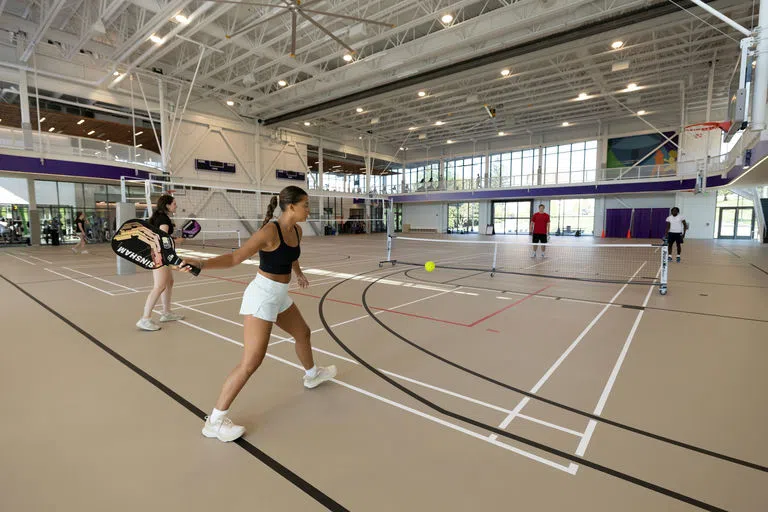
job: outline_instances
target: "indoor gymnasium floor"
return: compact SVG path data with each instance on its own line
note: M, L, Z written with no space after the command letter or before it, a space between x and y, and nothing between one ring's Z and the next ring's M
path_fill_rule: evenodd
M768 249L753 242L687 241L684 263L669 265L669 293L662 297L655 287L440 269L430 274L418 266L378 266L384 254L384 236L305 238L301 261L312 287L291 294L312 329L317 363L339 367L337 380L314 390L305 390L291 341L275 327L268 356L232 407L231 418L249 429L241 442L225 444L201 436L202 417L211 410L225 376L241 357L240 296L257 269L252 264L195 276L177 273L173 300L186 319L150 334L134 327L151 284L149 271L117 277L115 258L108 245L90 246L91 254L76 256L66 246L0 250L0 319L2 323L0 370L0 511L167 510L391 510L660 511L709 510L759 511L768 509L767 373L768 349ZM426 243L419 260L435 259ZM222 250L192 248L212 255Z

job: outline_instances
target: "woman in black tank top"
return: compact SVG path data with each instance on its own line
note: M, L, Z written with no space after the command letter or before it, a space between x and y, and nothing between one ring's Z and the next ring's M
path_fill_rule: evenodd
M161 328L152 319L152 314L156 304L160 299L163 307L159 322L168 322L182 320L184 316L173 312L171 307L172 303L172 291L174 283L172 272L168 266L164 266L152 271L154 284L153 288L146 299L142 315L136 326L140 329L148 331L155 331ZM152 215L149 219L149 223L164 232L172 234L175 227L170 217L175 213L177 205L174 196L165 194L159 197ZM182 242L182 238L174 238L177 245Z
M86 242L85 219L84 212L80 211L76 213L75 226L74 224L75 231L75 235L79 237L79 240L76 246L72 248L72 251L76 253L81 252L86 254L89 252L85 250Z
M310 330L298 309L287 295L292 272L301 288L310 286L299 265L300 247L302 231L298 223L306 221L309 215L309 197L303 189L292 185L283 189L279 195L281 214L278 220L271 222L279 198L274 196L269 205L263 225L242 247L233 252L204 261L187 259L179 266L183 270L188 270L187 263L205 270L231 268L258 253L260 262L257 278L246 289L241 310L244 315L244 352L241 362L229 373L212 413L206 420L202 433L208 437L215 437L222 441L232 441L244 434L246 428L234 424L227 416L230 405L254 371L258 368L266 353L273 323L291 335L295 341L295 349L298 357L305 370L304 387L313 388L337 375L335 366L317 367L314 361L310 339Z

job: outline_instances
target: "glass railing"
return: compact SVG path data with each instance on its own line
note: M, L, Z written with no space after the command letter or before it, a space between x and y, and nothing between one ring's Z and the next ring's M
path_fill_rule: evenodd
M50 133L39 133L33 130L29 134L29 141L25 141L24 132L20 129L0 128L0 150L7 149L26 151L45 157L58 158L77 157L98 160L102 163L117 163L147 167L158 170L162 169L162 161L159 154L145 149L121 144L82 137Z

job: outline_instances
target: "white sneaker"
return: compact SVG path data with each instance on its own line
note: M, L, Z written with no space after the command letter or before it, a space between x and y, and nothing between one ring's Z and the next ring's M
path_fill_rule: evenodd
M89 254L89 251L88 250L85 250L81 251L81 254Z
M303 378L305 387L311 389L316 387L322 383L329 380L333 379L337 373L337 368L333 365L326 367L319 367L315 377L311 378L305 374Z
M141 318L136 324L139 329L147 331L156 331L161 328L150 319Z
M78 254L77 253L76 247L72 247L71 250L74 254Z
M546 254L544 253L543 252L541 256L543 260L544 259L547 258Z
M531 256L531 258L535 259L536 257L536 252L533 252Z
M206 417L205 425L202 430L202 434L206 437L211 438L216 438L223 442L230 442L235 440L242 436L245 432L245 427L233 424L231 420L225 416L215 422L211 422L209 417Z
M162 314L160 318L160 322L167 322L176 321L184 319L184 315L179 314L171 312L170 313L166 313Z

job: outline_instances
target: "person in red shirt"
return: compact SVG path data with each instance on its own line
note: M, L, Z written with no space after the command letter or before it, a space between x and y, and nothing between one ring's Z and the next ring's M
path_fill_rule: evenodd
M550 225L550 218L549 214L545 213L545 206L541 203L539 206L539 211L532 216L530 229L532 234L532 241L534 244L546 244ZM534 245L531 258L536 258L538 245ZM542 254L542 258L546 257L546 245L541 245Z

